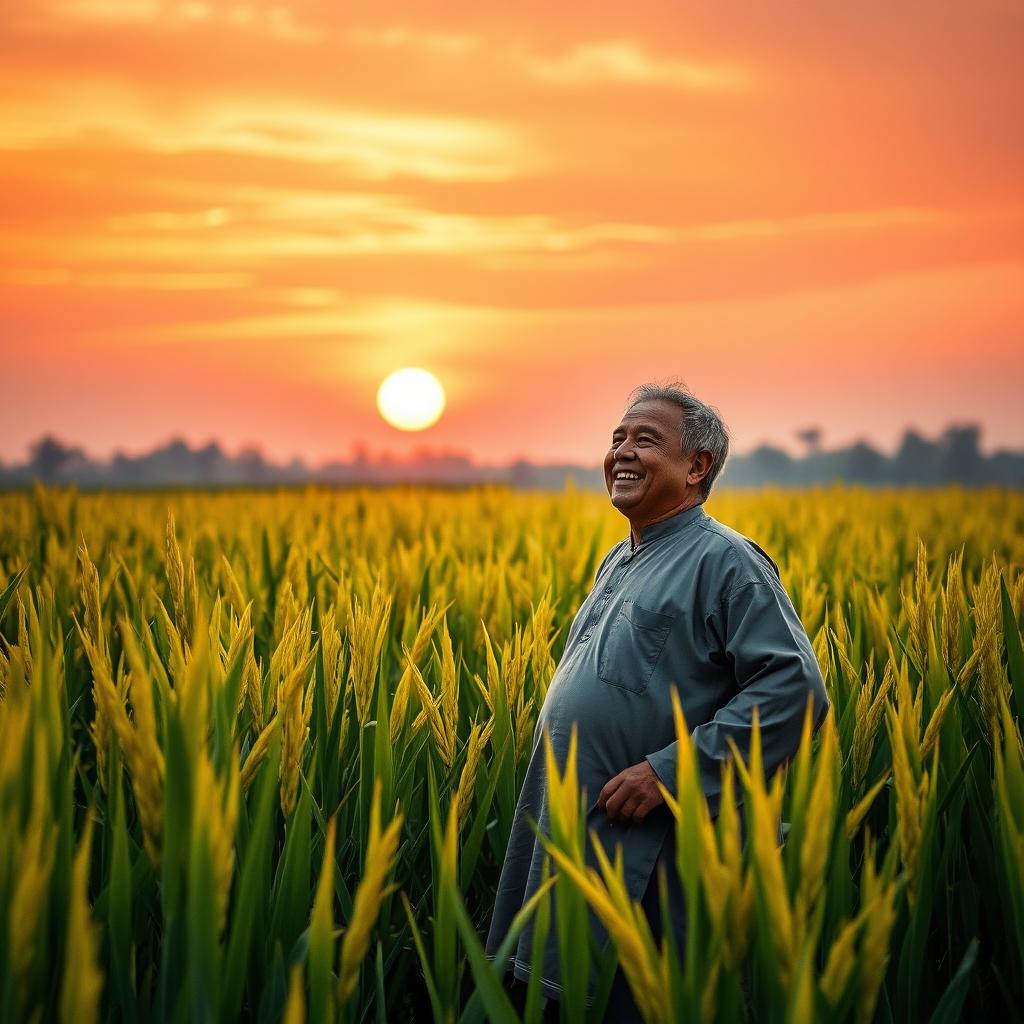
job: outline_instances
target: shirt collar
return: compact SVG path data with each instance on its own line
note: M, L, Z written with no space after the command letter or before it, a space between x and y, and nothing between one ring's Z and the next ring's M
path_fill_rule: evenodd
M631 533L627 538L630 544L630 549L635 551L637 547L644 545L662 537L678 532L693 523L707 516L703 508L703 502L684 510L668 518L643 527L640 532L640 543L633 547Z

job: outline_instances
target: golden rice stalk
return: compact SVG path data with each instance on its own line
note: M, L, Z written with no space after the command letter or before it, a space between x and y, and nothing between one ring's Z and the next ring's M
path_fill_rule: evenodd
M565 764L564 774L559 770L548 731L544 730L545 758L551 837L563 848L571 851L578 863L583 864L583 851L579 839L580 796L577 772L577 751L578 747L577 724L573 721Z
M68 897L68 923L63 976L60 999L60 1018L63 1024L95 1024L99 1018L99 1001L103 986L103 976L99 966L99 933L93 922L88 899L89 866L92 834L92 820L87 818L78 850L74 857L70 890Z
M854 793L858 790L867 768L874 742L874 732L868 732L868 715L871 704L873 687L873 679L869 676L861 685L857 694L850 762L853 772L853 785Z
M47 792L50 775L46 735L42 728L36 728L33 743L32 801L30 815L21 837L15 862L19 866L13 877L13 889L8 910L9 960L11 974L20 987L36 956L39 926L45 912L48 887L55 854L58 828L48 813L49 801Z
M29 638L26 608L19 589L17 596L17 626L18 648L21 657L26 684L31 684L33 677L33 658ZM29 595L29 608L34 619L35 613L31 597Z
M307 658L290 672L278 685L277 707L282 729L280 776L280 803L283 815L289 817L297 802L298 784L308 733L313 701L313 686L308 684L311 658Z
M701 1018L702 1024L712 1024L718 1017L718 984L723 962L722 956L716 953L713 957L706 973L701 992ZM661 978L662 990L668 990L667 970ZM663 963L668 958L663 957Z
M253 647L253 632L251 624L251 604L243 612L237 620L230 613L232 634L229 648L224 652L218 636L217 641L222 651L219 661L221 670L218 685L222 686L227 678L228 671L238 657L242 656L242 673L237 696L236 715L240 714L247 700L246 670L250 661L254 658ZM211 628L216 630L218 626L212 625L220 620L216 607L211 620ZM220 603L220 594L216 601Z
M888 642L889 626L892 614L885 596L879 592L877 587L870 589L865 587L859 591L863 599L862 606L866 614L866 622L873 646L878 651L884 650Z
M339 697L342 691L344 650L341 632L336 623L336 610L332 605L321 617L320 639L324 673L325 698L328 722L333 720Z
M311 665L315 656L315 645L311 649L310 644L312 617L312 606L294 615L271 654L269 672L269 678L272 684L270 692L272 706L264 709L264 716L276 711L278 686L295 668L303 664Z
M409 660L415 665L419 664L439 623L450 605L443 606L433 605L423 615L414 638L411 650L407 654L407 664L396 688L389 721L389 726L392 742L396 742L406 716L411 689L413 685L412 672L409 666ZM451 642L448 636L448 649L451 650ZM447 637L447 625L445 621L445 634Z
M277 592L274 614L274 623L273 634L275 641L279 641L288 629L303 613L302 606L294 591L292 581L286 577Z
M976 667L979 675L978 691L985 720L990 725L990 740L993 744L998 741L1000 730L998 722L1000 693L1009 697L1009 685L1002 663L1003 635L998 567L994 555L992 564L986 567L978 584L971 589L976 623L975 642Z
M881 777L871 786L862 798L848 813L845 820L845 827L847 838L851 840L856 833L863 819L872 805L879 792L888 780L887 774L883 773Z
M916 898L916 887L920 850L922 821L921 802L896 711L890 706L887 711L897 812L900 853L909 880L908 889L908 902L913 908ZM927 771L922 775L922 782L927 778Z
M250 750L242 766L240 777L240 784L243 792L248 790L251 785L260 766L267 757L274 731L278 723L278 719L276 715L260 733Z
M486 685L478 674L474 673L473 677L483 697L489 711L494 711L494 700L501 682L501 675L487 628L482 618L480 622L484 646L487 669L487 680Z
M926 671L929 649L929 635L931 628L932 602L930 591L926 545L919 535L918 541L913 590L912 595L906 595L901 585L900 592L910 625L910 646L916 657L922 675Z
M79 634L93 672L95 695L116 735L129 771L143 832L144 845L153 866L159 865L163 819L163 795L164 757L156 736L156 719L153 706L152 685L137 647L131 625L122 617L120 625L125 651L131 666L129 677L129 691L134 713L134 724L129 718L122 697L111 678L107 666L90 638L79 629Z
M514 737L516 759L520 758L527 745L531 742L535 728L534 702L532 698L528 698L523 703L516 714Z
M439 707L443 699L443 695L435 699L418 668L412 660L411 653L403 646L403 650L406 656L407 665L422 711L430 728L435 746L446 765L450 767L454 758L456 735L448 733Z
M742 753L733 741L729 740L738 773L743 780L751 807L752 817L750 840L753 864L756 870L758 887L774 926L773 939L779 962L779 976L786 988L791 983L797 960L797 929L786 883L781 850L777 843L777 833L785 781L785 769L781 766L772 777L770 787L766 786L763 769L759 717L759 708L753 710L749 758L749 769L744 763Z
M624 882L621 846L616 850L616 862L613 869L597 836L592 833L592 840L603 878L592 868L584 867L582 861L568 855L560 844L545 840L545 847L557 865L583 895L606 929L615 944L621 967L644 1021L655 1024L667 1023L671 1018L666 1001L667 988L662 985L656 965L659 961L646 917L638 902L634 904L630 899Z
M382 584L378 581L374 588L368 609L356 600L352 605L349 614L349 681L354 693L357 718L361 726L365 726L370 714L373 690L391 613L392 601L391 596L386 596Z
M453 753L457 734L459 710L459 679L457 674L452 642L445 619L441 633L441 695L440 708L446 736L449 740Z
M99 656L104 658L112 675L106 638L102 625L100 586L98 570L90 558L84 536L77 551L80 574L79 590L84 610L85 630L93 640ZM98 779L102 789L107 790L107 758L111 734L111 726L103 711L101 703L94 699L94 716L89 730L95 751Z
M807 827L804 832L800 852L800 878L796 901L797 920L804 921L810 913L822 889L824 883L836 804L836 782L840 768L840 750L831 708L821 728L821 738L814 780L806 813Z
M961 546L960 550L950 556L947 565L945 586L941 591L942 629L941 648L944 661L954 673L958 671L962 663L961 635L965 605L962 564L965 547Z
M350 999L357 985L359 968L369 947L371 933L378 916L381 905L393 887L385 885L398 849L403 817L398 810L385 830L381 831L380 810L381 784L379 779L375 779L371 807L368 843L363 876L358 885L353 901L352 918L343 937L336 994L337 1003L342 1006Z
M862 879L862 905L865 910L865 928L860 950L857 990L856 1020L861 1024L868 1024L873 1018L879 990L885 976L889 955L889 941L896 916L895 907L896 882L888 880L885 869L881 877L876 874L874 864L874 845L869 835L865 843L864 864Z
M927 724L921 744L920 755L922 761L928 757L939 738L942 723L949 707L955 697L957 692L955 688L951 688L943 692Z
M239 699L248 703L253 725L256 730L262 730L264 717L261 676L254 652L250 649L247 653L240 690Z
M811 941L807 940L795 967L795 977L790 994L790 1010L789 1019L794 1022L812 1024L816 1020L814 1001L814 952Z
M812 643L812 647L819 665L823 678L827 680L832 677L833 673L831 651L828 641L829 627L825 623L817 632Z
M282 1019L282 1024L305 1024L307 1017L305 994L303 982L303 965L299 963L293 966L290 976L287 1000Z
M234 875L234 842L238 816L240 780L237 762L237 751L233 751L226 778L219 778L205 749L201 748L195 764L193 792L194 821L206 833L217 889L218 933L223 929L232 879Z
M896 698L895 705L896 719L912 766L916 769L920 766L919 749L921 710L923 703L923 678L919 683L916 695L911 694L909 679L909 664L907 658L901 657L895 680ZM885 710L888 715L891 705L888 705Z
M843 994L857 964L855 944L871 907L860 910L859 914L844 923L829 950L825 967L820 979L820 988L827 1001L833 1006L837 1005Z
M23 771L23 754L32 727L33 713L32 704L27 700L12 700L8 702L0 703L0 734L3 738L0 748L0 792L5 792L7 788L21 778Z
M186 676L186 650L174 620L161 600L157 599L156 608L161 617L168 640L170 667L170 677L177 687ZM178 695L176 691L171 691L171 700L177 700Z
M222 551L221 560L222 576L226 586L228 600L239 615L251 604L245 597L236 575L227 556Z
M503 644L502 654L501 675L504 684L507 704L510 709L520 707L523 696L523 690L528 662L528 651L524 651L523 634L518 623L515 623L512 640Z
M389 730L392 744L397 743L402 727L405 722L409 703L409 699L412 687L412 673L407 667L403 672L395 691L392 701L389 719Z
M546 694L548 686L556 668L556 664L551 654L551 648L558 631L555 626L557 609L550 600L550 587L543 594L535 609L531 604L530 633L530 665L538 700L542 702Z
M194 560L190 558L188 567L186 571L176 534L175 523L173 512L168 508L165 539L165 558L167 575L175 616L176 625L184 646L190 645L194 638L195 619L198 606L198 591L195 574Z
M716 932L724 920L733 891L734 879L731 874L729 865L720 857L714 829L706 815L702 815L697 823L691 823L691 827L696 827L699 835L701 854L699 866L702 886L710 920L712 932Z
M106 640L103 632L102 623L100 584L98 571L90 557L84 536L77 550L77 557L79 568L79 591L84 611L85 628L101 651L106 651Z
M859 679L859 672L850 659L848 652L850 637L844 618L837 611L837 617L842 626L841 631L830 630L839 664L846 678L852 681Z
M881 684L864 709L862 702L870 693L870 688L865 684L859 692L852 749L854 791L858 791L866 774L874 747L876 736L886 707L889 694L894 685L895 677L891 660L884 666Z
M494 722L492 718L484 725L474 722L471 727L466 747L466 757L459 781L456 797L460 830L467 819L471 809L481 754L489 741L494 727Z
M743 867L743 855L740 843L740 820L735 796L734 769L733 761L727 761L723 767L720 806L717 827L721 843L721 860L732 890L728 904L728 929L725 950L725 959L727 966L732 967L740 963L745 954L751 934L750 924L754 901L754 881L752 871Z

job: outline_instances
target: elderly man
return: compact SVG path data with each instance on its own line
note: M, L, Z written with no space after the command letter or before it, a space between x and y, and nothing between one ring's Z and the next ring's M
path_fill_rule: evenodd
M820 725L830 704L809 639L781 582L777 565L758 544L707 515L702 506L728 455L728 433L716 411L679 386L644 385L633 392L603 462L611 503L629 520L630 533L603 557L593 586L570 627L563 654L538 717L533 747L506 851L487 942L487 953L493 958L516 912L540 884L545 852L530 826L530 818L549 834L543 732L548 731L557 763L564 765L573 723L578 727L578 777L587 794L587 831L594 831L610 856L621 843L627 885L634 899L640 899L657 932L659 920L655 867L661 861L671 868L672 820L657 785L675 792L677 753L670 692L676 686L698 758L702 783L712 816L718 815L721 764L730 757L729 737L747 757L754 707L758 708L766 772L772 772L796 751L809 692L813 698L814 726ZM545 996L556 1001L561 993L555 928L549 935L542 964L531 964L532 927L525 929L511 960L514 975L521 983L537 970ZM613 987L608 1019L625 1020L632 1014L620 975ZM678 878L670 888L674 927L682 919Z

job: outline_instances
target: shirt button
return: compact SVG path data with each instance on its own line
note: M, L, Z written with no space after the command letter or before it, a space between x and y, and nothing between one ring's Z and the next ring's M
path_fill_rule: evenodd
M591 635L590 633L586 633L581 636L581 642L585 641L589 639Z

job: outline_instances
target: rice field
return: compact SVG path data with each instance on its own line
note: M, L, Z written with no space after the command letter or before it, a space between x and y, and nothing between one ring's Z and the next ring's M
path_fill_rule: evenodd
M626 534L626 523L601 495L395 489L88 494L40 488L0 495L0 1020L79 1021L519 1021L481 946L535 723L572 618L605 551ZM776 559L825 674L833 711L784 770L765 780L756 746L725 775L741 806L709 821L691 756L681 757L674 809L688 921L686 948L655 944L612 859L589 857L572 763L551 777L550 880L516 922L535 916L535 939L556 928L566 949L588 949L587 907L613 936L608 949L593 949L598 997L620 964L647 1021L883 1021L1019 1019L1024 1005L1024 646L1024 495L997 490L872 491L837 488L713 496L706 511L756 540ZM578 998L562 1003L563 1021L598 1019ZM565 968L585 985L588 958L576 955ZM538 1018L539 990L530 987L525 1018ZM738 812L745 815L749 843L740 847Z

